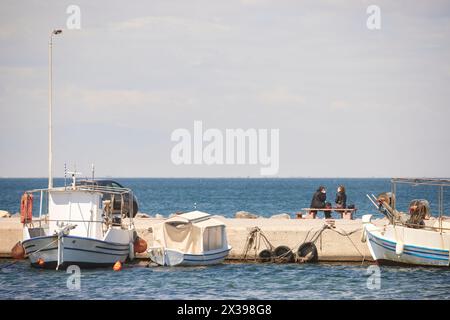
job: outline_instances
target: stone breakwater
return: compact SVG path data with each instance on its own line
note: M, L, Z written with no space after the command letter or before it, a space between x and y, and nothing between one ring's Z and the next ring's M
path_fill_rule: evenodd
M255 227L259 228L274 247L282 245L287 246L295 252L302 243L309 240L328 223L331 227L324 229L320 234L315 243L317 248L319 261L336 262L350 262L373 261L366 243L361 242L362 230L362 219L349 220L337 219L330 222L322 219L249 218L225 218L221 216L215 216L226 224L228 241L232 248L227 260L243 260L246 249L247 240L250 233ZM10 257L12 247L18 242L22 240L22 225L18 217L0 218L0 257ZM138 235L148 242L148 247L152 246L152 226L163 221L164 218L140 217L133 219ZM266 247L261 243L258 249L252 248L248 250L244 260L254 261L257 254ZM380 219L373 222L379 226L387 223L387 219ZM141 254L138 258L146 259L146 254Z

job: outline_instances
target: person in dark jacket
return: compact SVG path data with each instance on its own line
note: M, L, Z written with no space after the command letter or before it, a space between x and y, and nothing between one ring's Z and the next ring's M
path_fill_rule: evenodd
M346 204L347 198L345 188L343 185L340 185L337 190L335 202L336 204L336 208L340 209L344 209L348 206Z
M319 209L326 208L328 207L326 201L326 190L324 186L320 186L316 191L313 196L310 206L310 208ZM329 211L324 211L325 218L330 218L331 216L331 212ZM315 213L318 211L311 211Z

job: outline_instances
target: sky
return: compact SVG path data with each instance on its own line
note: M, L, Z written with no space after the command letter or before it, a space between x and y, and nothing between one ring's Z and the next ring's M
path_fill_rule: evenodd
M174 164L170 154L176 143L170 138L175 129L185 128L193 133L194 121L201 121L205 129L279 129L279 169L275 177L450 177L450 89L450 3L446 1L367 1L211 0L193 1L179 0L129 1L16 1L2 0L0 9L0 177L47 177L48 61L48 40L51 29L62 28L64 33L55 37L53 51L53 74L54 176L64 176L64 162L71 169L75 168L89 176L91 163L95 164L97 176L126 177L260 177L260 165ZM380 30L369 30L366 25L368 5L376 5L380 8L381 26ZM68 5L78 5L81 11L81 29L67 30Z

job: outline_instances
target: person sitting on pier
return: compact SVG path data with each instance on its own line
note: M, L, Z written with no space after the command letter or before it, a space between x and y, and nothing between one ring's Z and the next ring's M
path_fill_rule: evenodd
M324 209L328 207L326 201L326 190L324 186L320 186L314 194L310 205L310 208L319 209ZM331 218L331 212L329 211L324 211L325 218ZM311 213L315 214L318 212L316 211L311 211Z
M345 188L343 185L340 185L337 190L335 202L336 204L336 208L339 209L344 209L347 207L346 204L347 198Z

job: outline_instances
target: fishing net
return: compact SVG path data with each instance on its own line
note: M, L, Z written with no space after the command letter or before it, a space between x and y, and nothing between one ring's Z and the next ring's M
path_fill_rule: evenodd
M412 227L420 227L424 225L424 220L430 217L431 215L429 202L427 200L423 199L415 199L410 202L409 209L410 218L407 222L408 225Z

